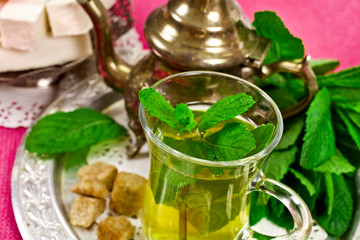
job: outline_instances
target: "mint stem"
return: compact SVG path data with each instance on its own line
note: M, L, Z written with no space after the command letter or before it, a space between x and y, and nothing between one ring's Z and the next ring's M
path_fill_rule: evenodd
M180 202L179 205L179 240L186 240L187 238L187 215L186 211L187 207L185 203Z

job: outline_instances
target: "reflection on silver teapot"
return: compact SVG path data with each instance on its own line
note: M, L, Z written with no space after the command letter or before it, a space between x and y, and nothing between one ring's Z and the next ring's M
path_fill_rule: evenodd
M110 21L106 11L98 0L78 0L93 21L95 31L99 72L103 77L106 83L114 89L124 94L126 107L129 117L129 125L136 137L136 141L129 150L128 155L133 157L145 142L145 138L138 117L138 91L144 87L148 87L165 76L182 71L191 70L204 70L224 71L249 80L254 76L264 78L276 72L290 72L300 77L305 83L308 89L308 95L296 104L282 111L284 118L297 114L307 107L318 89L315 76L308 62L308 56L300 61L280 61L267 65L262 63L270 45L270 41L257 35L251 27L251 24L243 14L239 5L235 0L171 0L165 5L154 10L147 19L144 30L146 39L151 50L151 54L142 59L139 63L132 67L124 61L116 56L113 48Z

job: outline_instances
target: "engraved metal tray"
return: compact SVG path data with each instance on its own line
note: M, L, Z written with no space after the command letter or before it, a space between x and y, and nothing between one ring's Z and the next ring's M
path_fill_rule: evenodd
M69 224L68 215L71 203L76 195L69 190L77 181L76 176L76 171L67 171L61 162L52 159L44 161L24 150L24 139L18 149L12 174L12 202L16 221L23 239L39 240L92 239L97 239L96 232L97 223L87 230L77 227L73 227ZM110 88L105 85L99 76L95 74L80 82L60 95L48 108L43 115L49 114L58 111L70 111L80 107L89 107L103 112L111 116L123 126L127 126L127 119L121 94L113 92ZM126 159L126 145L129 144L129 139L121 141L117 140L111 140L92 148L87 159L88 163L101 160L115 165L119 171L130 171L146 177L149 171L148 150L145 145L135 159ZM360 228L359 224L360 212L360 206L357 202L357 209L352 226L348 234L344 239L360 239ZM328 239L327 234L315 223L310 239L319 240ZM144 239L141 229L140 219L129 219L136 227L136 233L133 240ZM96 221L97 222L114 213L107 209ZM265 222L259 229L265 229L272 230L277 229ZM357 184L359 187L360 170L357 171ZM360 196L360 187L357 192Z

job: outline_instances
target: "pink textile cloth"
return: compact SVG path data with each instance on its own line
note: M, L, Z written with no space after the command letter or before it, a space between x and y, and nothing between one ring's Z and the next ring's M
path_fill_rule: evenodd
M242 0L238 0L247 16L252 20L254 12L265 10L274 10L283 20L292 33L303 40L307 54L309 54L314 58L333 58L341 61L341 65L337 70L360 65L360 5L357 0L324 0L320 1L308 0L278 1L280 0L254 0L248 1ZM0 239L5 240L13 240L22 239L17 228L12 209L10 185L11 183L11 172L14 161L15 154L22 137L26 129L22 128L14 129L0 128L0 224L2 227L0 234ZM133 14L136 28L141 35L141 40L145 42L142 32L145 20L152 10L158 6L167 2L167 0L133 0Z
M0 126L0 226L2 226L0 233L0 239L5 240L13 240L22 239L19 232L15 221L11 203L11 173L14 161L15 154L19 144L26 129L25 128L9 129Z
M306 54L310 54L314 58L332 58L341 60L341 64L337 70L352 67L360 64L360 4L358 0L323 0L319 1L311 0L294 0L290 1L272 0L237 0L241 6L246 16L253 20L254 12L268 10L275 11L281 18L284 22L286 27L296 36L302 39L306 50ZM141 40L145 42L142 30L147 16L159 5L165 4L168 0L158 0L144 1L134 0L133 5L133 15L135 19L135 25L141 35Z

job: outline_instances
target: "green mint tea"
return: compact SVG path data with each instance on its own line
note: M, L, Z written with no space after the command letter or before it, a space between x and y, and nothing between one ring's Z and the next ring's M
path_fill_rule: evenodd
M258 172L259 166L263 161L235 167L225 167L203 165L182 159L174 154L168 154L156 143L149 141L151 164L148 187L145 198L142 216L143 226L147 239L158 240L168 239L193 240L221 240L234 239L244 225L248 223L250 199L247 195L248 184ZM249 141L237 142L248 138L239 136L245 130L255 136L249 140L255 147L244 156L252 155L264 148L256 138L267 132L271 136L273 129L273 125L263 125L257 128L244 120L233 118L222 122L202 133L197 130L190 132L183 132L175 131L162 121L157 121L154 125L153 132L167 145L174 150L193 157L214 161L228 161L242 158L235 158L243 146L248 149ZM204 112L198 111L193 111L197 125ZM262 131L266 128L271 131ZM232 141L230 145L226 143Z

